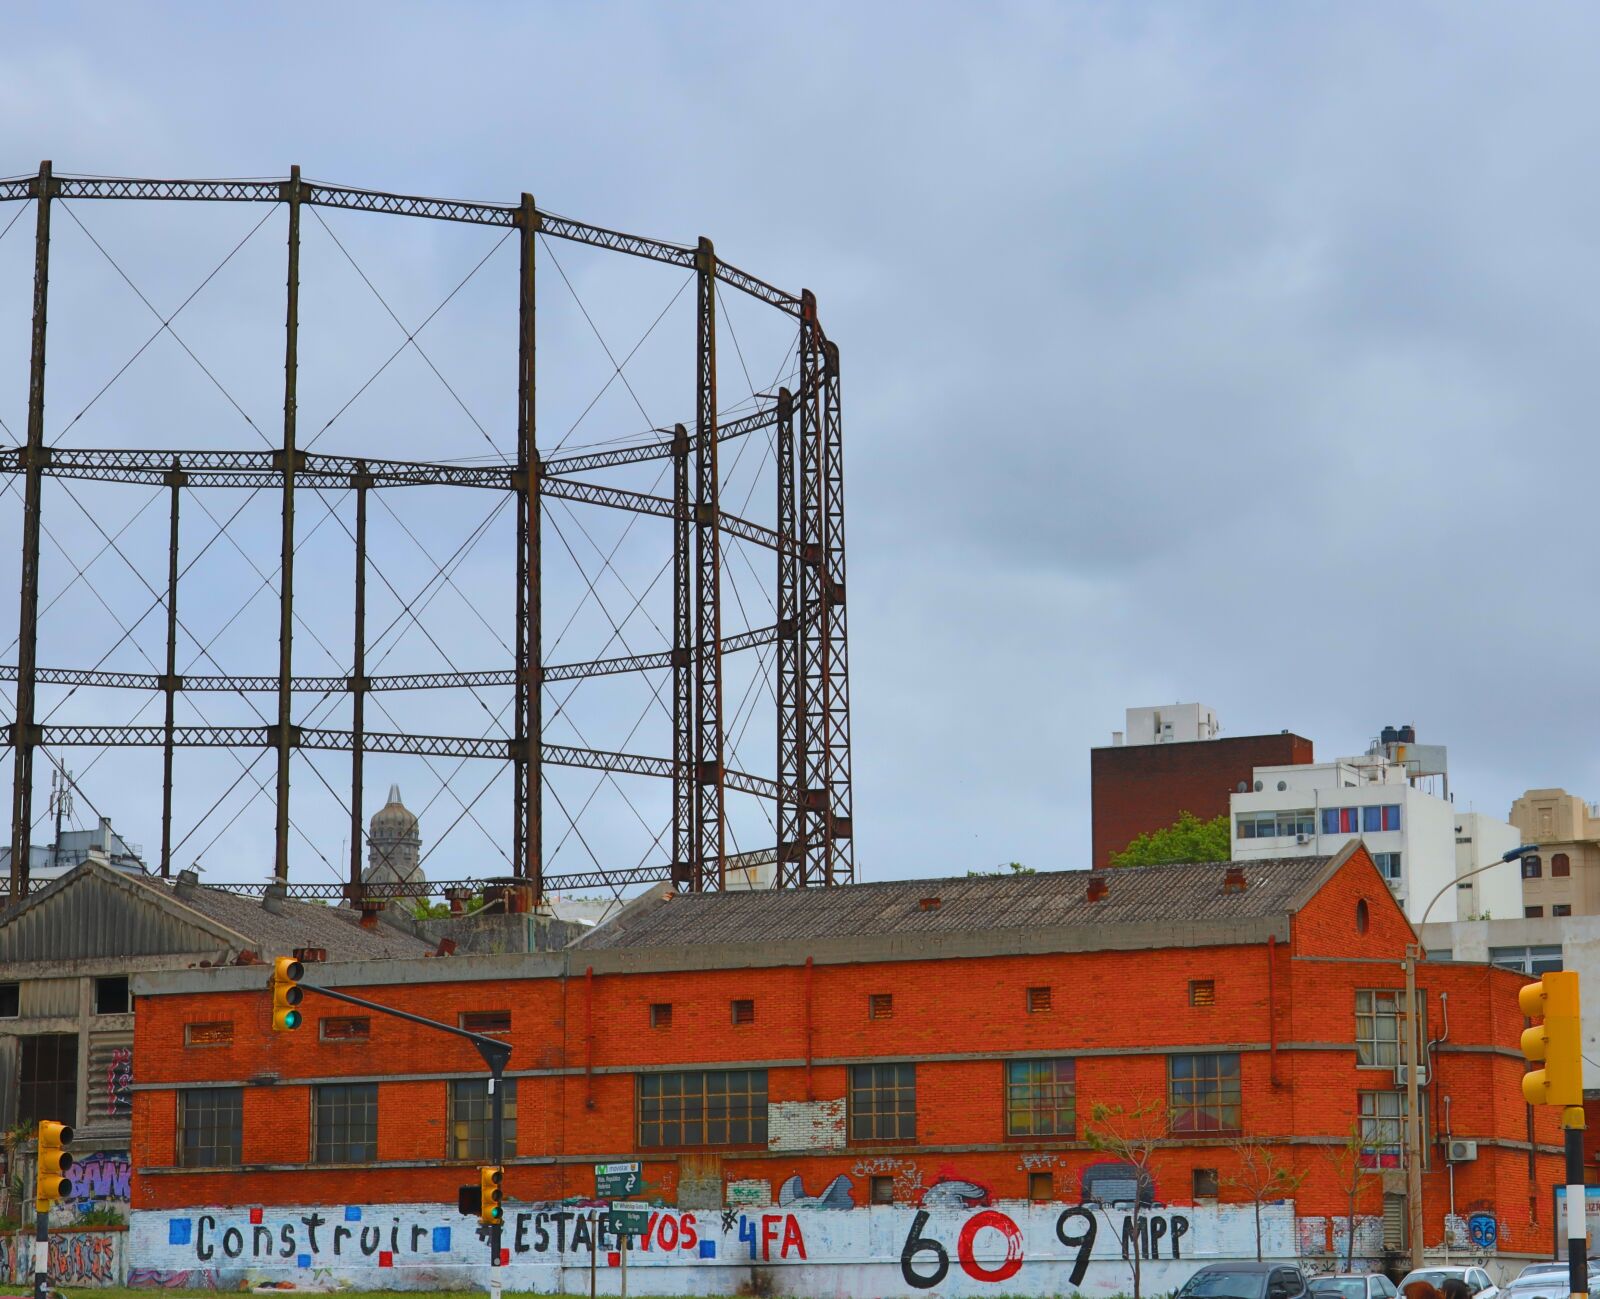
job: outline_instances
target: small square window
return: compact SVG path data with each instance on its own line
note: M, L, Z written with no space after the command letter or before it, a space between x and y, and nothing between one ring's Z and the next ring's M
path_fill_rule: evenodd
M17 1018L20 1014L20 985L14 982L0 983L0 1018Z
M95 1014L99 1015L128 1013L131 1007L128 976L95 978L94 984Z
M893 996L890 992L869 994L869 1002L868 1011L869 1019L887 1019L893 1017Z
M1524 910L1525 918L1542 918L1544 913L1543 906L1537 905L1526 906Z
M1026 1000L1027 1012L1031 1014L1049 1012L1052 1006L1052 988L1048 986L1042 987L1031 987L1027 989Z
M509 1010L491 1010L486 1011L462 1012L459 1018L459 1026L468 1031L482 1034L501 1033L509 1032L511 1028L511 1014Z
M889 1176L873 1176L870 1183L870 1202L875 1205L886 1205L894 1203L894 1179Z
M1217 1198L1219 1191L1219 1182L1218 1171L1213 1168L1197 1168L1192 1170L1192 1190L1193 1198L1198 1199Z
M1038 1202L1047 1202L1054 1199L1053 1173L1045 1172L1033 1172L1028 1175L1028 1200Z
M1189 1005L1194 1006L1210 1006L1215 1004L1215 985L1214 980L1191 980L1188 985L1189 995Z
M649 1016L650 1027L657 1029L663 1029L670 1028L672 1023L672 1003L652 1003L650 1007Z
M207 1047L232 1045L234 1024L230 1021L213 1021L211 1022L192 1022L185 1025L185 1045L191 1047Z
M1557 917L1572 916L1572 909L1570 904L1553 904L1551 910L1552 916Z
M750 999L732 999L731 1004L731 1019L733 1024L738 1025L754 1024L755 1020L755 1008L754 1001Z
M321 1040L333 1042L368 1042L371 1036L371 1020L366 1017L326 1017L319 1020L319 1031Z

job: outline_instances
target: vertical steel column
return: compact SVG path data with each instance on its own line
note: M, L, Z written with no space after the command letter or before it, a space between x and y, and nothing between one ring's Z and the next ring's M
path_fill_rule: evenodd
M542 666L540 474L536 440L536 331L535 256L539 217L532 195L523 193L517 219L520 233L518 402L517 415L518 459L518 515L517 740L514 756L514 872L530 880L536 905L543 897L542 824Z
M28 401L16 708L16 720L11 729L14 763L10 882L12 900L19 900L28 891L33 760L39 730L35 724L41 473L46 457L43 420L51 200L56 190L51 161L43 161L33 188L36 201L36 246Z
M826 728L825 745L828 855L825 883L853 883L853 843L845 567L843 459L838 345L824 339L825 382L822 389L824 506L823 559L827 657L823 709Z
M715 284L715 255L710 239L700 238L696 254L697 290L697 425L696 429L697 627L696 666L697 689L695 739L697 805L696 810L697 839L693 888L703 890L713 883L719 890L724 884L725 853L720 594L720 485L718 463Z
M177 612L180 496L188 477L180 468L179 458L174 456L172 466L165 476L170 493L169 555L167 597L167 635L165 671L162 681L164 700L163 782L162 789L162 837L159 874L164 878L170 875L172 840L172 811L175 695L181 684L176 673Z
M281 193L288 206L284 425L281 455L283 477L280 588L280 642L277 722L268 729L277 752L274 864L274 877L280 883L288 880L290 754L292 746L291 702L294 529L294 490L298 456L296 445L300 220L302 195L299 166L293 166Z
M796 515L793 396L787 388L780 388L777 403L776 455L778 552L777 557L777 781L779 788L777 816L776 886L790 887L804 883L804 815L800 807L802 730L799 618L799 563Z
M688 457L689 439L685 425L675 424L673 435L673 579L674 587L672 664L673 676L673 883L694 888L695 876L692 865L696 858L695 790L693 608L691 581L691 522Z
M351 905L359 905L364 895L362 867L364 759L364 706L368 685L365 664L367 494L372 480L365 460L357 460L352 485L355 491L353 667L349 687L352 693L351 813L349 876L347 899Z
M824 600L824 556L823 383L822 340L813 293L803 290L801 315L800 472L801 591L800 610L800 727L801 777L799 798L805 833L800 883L811 884L825 883L829 858L825 698L826 694L828 645Z

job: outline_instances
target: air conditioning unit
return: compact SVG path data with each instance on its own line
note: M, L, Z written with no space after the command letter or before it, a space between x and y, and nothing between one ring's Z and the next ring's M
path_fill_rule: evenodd
M1408 1065L1403 1064L1395 1066L1395 1084L1397 1089L1402 1089L1408 1087ZM1429 1069L1425 1066L1418 1071L1418 1087L1425 1087L1430 1083Z
M1450 1139L1447 1144L1447 1161L1454 1163L1475 1161L1478 1156L1478 1142L1471 1140Z
M1312 841L1311 835L1301 833L1296 835L1296 845L1309 845Z

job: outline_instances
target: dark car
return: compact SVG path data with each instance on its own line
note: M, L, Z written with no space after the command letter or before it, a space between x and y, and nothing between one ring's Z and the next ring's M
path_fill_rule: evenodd
M1187 1280L1177 1293L1177 1299L1307 1299L1307 1287L1303 1276L1297 1266L1261 1262L1214 1263L1202 1267Z
M1311 1299L1394 1299L1397 1293L1396 1286L1381 1274L1351 1274L1320 1275L1310 1282Z

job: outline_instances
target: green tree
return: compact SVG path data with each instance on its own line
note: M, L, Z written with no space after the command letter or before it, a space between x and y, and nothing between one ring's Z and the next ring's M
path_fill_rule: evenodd
M1017 861L1013 861L1007 864L998 865L991 870L970 870L966 873L968 878L989 876L1020 875L1030 875L1036 873L1035 869Z
M1111 854L1110 863L1116 867L1204 861L1226 861L1231 859L1231 844L1228 814L1224 813L1209 821L1203 821L1186 810L1173 825L1136 837L1123 851Z

